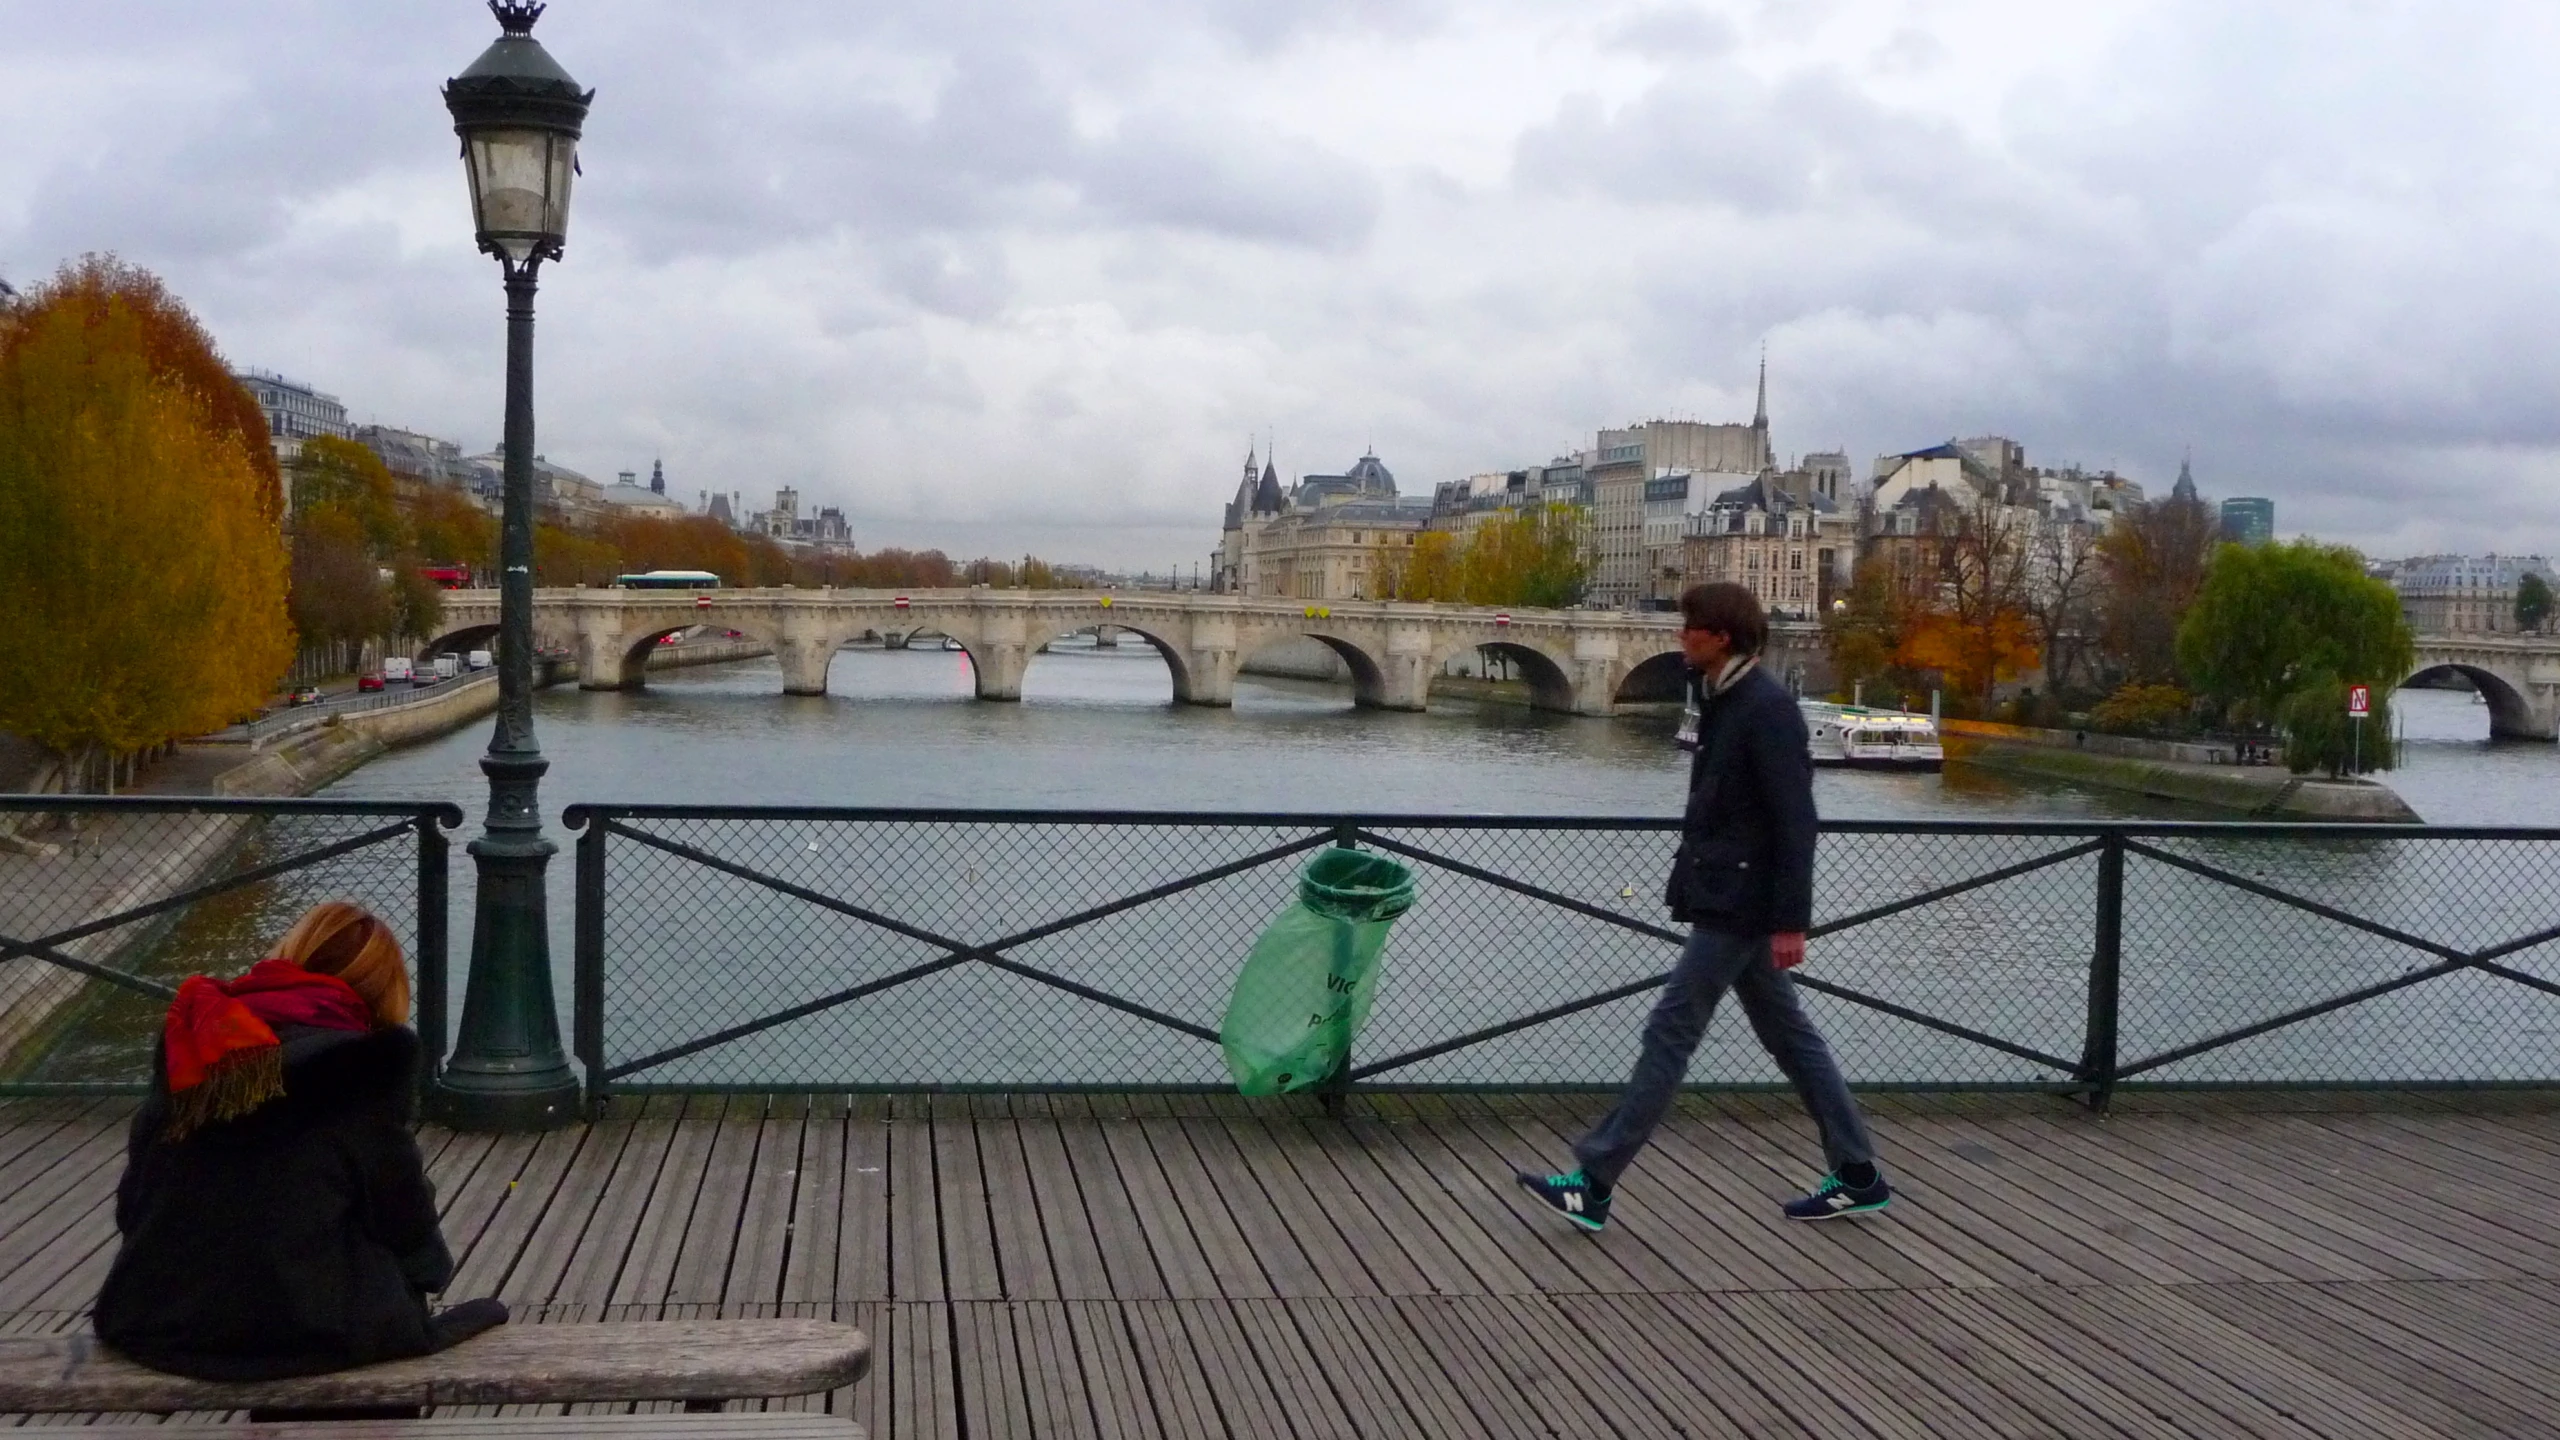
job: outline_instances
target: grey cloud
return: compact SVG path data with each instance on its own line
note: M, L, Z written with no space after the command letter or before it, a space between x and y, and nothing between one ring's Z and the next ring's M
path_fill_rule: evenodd
M1610 25L1603 34L1610 47L1634 53L1719 57L1735 49L1741 40L1739 30L1725 14L1685 5L1657 5L1640 10Z
M801 488L864 518L866 542L1055 550L1161 564L1185 513L1203 551L1243 433L1277 424L1285 468L1339 466L1370 440L1412 484L1586 444L1591 428L1659 410L1747 413L1752 358L1766 337L1781 445L1874 452L1986 429L2015 433L2037 458L2117 464L2159 480L2190 442L2211 491L2274 494L2284 526L2391 544L2560 545L2560 422L2551 407L2560 193L2543 152L2560 104L2537 71L2560 25L2525 3L2356 6L2313 22L2269 7L2164 0L2068 64L2005 54L1953 4L1925 12L1949 54L1926 83L1969 87L1961 109L1878 72L1911 8L1886 0L1752 6L1603 5L1565 18L1526 0L1277 6L1254 0L889 0L878 6L772 0L745 13L653 0L560 0L541 33L598 96L569 258L544 283L543 436L553 457L605 475L663 448L680 490ZM282 367L342 394L360 414L490 443L502 333L491 267L472 252L439 86L491 32L477 7L0 1L0 130L10 134L0 266L22 283L76 250L111 247L164 272L240 362ZM6 79L78 66L77 104L13 110ZM1563 45L1546 84L1485 80L1476 58ZM1338 119L1370 100L1384 168ZM1451 115L1499 141L1452 141L1431 127Z
M1193 228L1233 238L1343 250L1360 244L1376 223L1382 202L1381 185L1369 171L1312 143L1217 129L1200 118L1148 113L1125 124L1112 139L1095 147L1082 169L1085 194L1103 211L1120 220Z

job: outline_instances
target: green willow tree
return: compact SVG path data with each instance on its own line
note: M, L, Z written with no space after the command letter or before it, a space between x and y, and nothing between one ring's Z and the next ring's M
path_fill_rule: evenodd
M2352 549L2300 540L2282 545L2221 546L2178 633L2178 661L2197 689L2230 720L2287 729L2289 763L2298 771L2346 768L2352 733L2343 729L2346 686L2370 685L2381 715L2383 697L2407 675L2414 661L2414 642L2392 587L2365 574L2362 558ZM2387 745L2367 745L2362 768L2385 768L2393 758ZM2341 727L2333 730L2319 714L2333 699ZM2383 726L2368 719L2367 738Z
M2528 572L2520 580L2514 603L2514 616L2518 631L2526 633L2538 633L2551 617L2554 607L2554 595L2550 583L2539 573Z

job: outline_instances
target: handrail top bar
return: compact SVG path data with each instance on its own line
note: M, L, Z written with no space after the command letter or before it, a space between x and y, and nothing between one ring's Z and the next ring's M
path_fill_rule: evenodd
M445 829L458 829L467 818L459 805L449 801L409 800L341 800L305 797L266 798L169 795L84 795L0 794L0 812L83 810L173 813L305 814L395 816L435 819Z
M1399 830L1597 830L1678 831L1683 821L1676 815L1403 814L1317 811L1085 810L972 807L848 807L595 801L573 803L562 812L565 825L579 830L595 819L673 819L1030 825L1104 825ZM1829 818L1819 824L1829 834L1950 834L2066 838L2285 838L2306 839L2560 841L2560 827L2245 821L1883 819ZM459 829L466 819L460 806L451 801L136 795L117 796L0 794L0 813L73 810L134 812L401 816L434 820L444 829Z
M1679 830L1680 816L1449 814L1384 814L1311 811L1082 810L957 807L841 807L769 805L701 805L599 801L572 803L562 814L569 828L584 828L591 820L676 819L1033 825L1129 825L1417 830ZM2537 841L2560 842L2560 828L2327 822L2209 821L2058 821L1823 819L1821 831L1836 834L1966 834L2064 838L2139 837L2399 839Z

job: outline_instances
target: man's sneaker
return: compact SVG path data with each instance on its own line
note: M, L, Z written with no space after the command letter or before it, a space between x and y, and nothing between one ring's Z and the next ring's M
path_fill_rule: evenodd
M1801 1221L1820 1221L1872 1213L1886 1209L1891 1199L1890 1188L1880 1174L1872 1185L1853 1188L1835 1174L1824 1179L1810 1194L1787 1203L1783 1208L1788 1218Z
M1541 1176L1526 1172L1514 1172L1518 1183L1545 1204L1588 1232L1599 1232L1606 1226L1610 1205L1609 1192L1595 1188L1579 1169L1561 1174Z

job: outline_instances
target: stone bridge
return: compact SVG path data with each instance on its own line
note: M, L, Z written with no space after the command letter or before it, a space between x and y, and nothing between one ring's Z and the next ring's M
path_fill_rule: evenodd
M1343 658L1360 705L1399 710L1426 709L1432 679L1452 657L1484 647L1513 661L1540 708L1585 715L1610 715L1621 702L1678 698L1677 616L1588 610L1516 610L1405 602L1302 602L1194 593L951 589L906 591L786 588L679 591L574 588L536 591L536 645L575 653L584 689L627 689L643 684L645 657L661 637L698 624L733 630L772 647L788 694L824 694L833 654L856 639L944 635L967 651L981 700L1017 700L1030 659L1053 638L1106 625L1150 643L1170 668L1177 702L1216 706L1232 705L1238 666L1260 648L1302 637L1321 642ZM442 624L427 649L448 652L486 644L497 627L497 591L446 591ZM1823 671L1819 626L1796 623L1773 632L1770 667L1778 676L1816 677Z
M2421 635L2416 638L2416 662L2408 681L2450 670L2458 672L2471 682L2488 703L2493 737L2548 740L2560 738L2560 636L2482 634L2474 635Z

